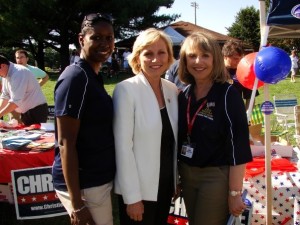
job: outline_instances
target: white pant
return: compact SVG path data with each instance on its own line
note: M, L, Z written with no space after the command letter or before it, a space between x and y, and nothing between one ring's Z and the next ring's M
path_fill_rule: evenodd
M112 182L111 182L104 185L85 189L81 190L82 198L85 204L89 210L94 220L96 225L113 225L112 207L111 196ZM73 209L69 194L68 192L56 190L56 193L61 202L64 206L70 216L74 209Z

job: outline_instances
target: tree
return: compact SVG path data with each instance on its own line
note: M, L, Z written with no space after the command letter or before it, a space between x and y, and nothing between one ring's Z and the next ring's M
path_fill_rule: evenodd
M258 51L260 44L260 31L259 14L259 10L256 10L252 5L251 7L247 7L244 9L242 9L238 12L234 22L231 27L226 28L229 36L237 38L246 42L247 43L252 45L255 51Z
M235 18L235 22L233 23L231 27L227 28L229 36L235 37L242 40L247 42L253 45L255 51L258 51L260 46L260 25L259 10L257 10L253 7L249 7L240 10ZM300 51L300 39L272 39L268 38L268 43L274 46L281 48L289 53L293 49ZM270 4L270 0L266 0L266 14L268 14Z
M288 39L269 39L269 44L272 44L270 45L278 47L284 50L289 53L290 52L294 49L298 52L300 51L300 39L290 39L286 38Z
M150 26L167 25L178 18L178 14L157 16L154 13L162 6L169 7L173 4L174 0L103 0L44 0L40 1L32 0L0 0L0 30L1 34L0 41L4 47L20 48L24 48L30 51L40 67L44 68L44 48L52 48L60 54L62 69L69 64L69 45L73 44L77 45L77 34L80 32L79 27L85 13L92 12L110 12L114 19L114 23L116 38L120 38L129 37L137 32Z

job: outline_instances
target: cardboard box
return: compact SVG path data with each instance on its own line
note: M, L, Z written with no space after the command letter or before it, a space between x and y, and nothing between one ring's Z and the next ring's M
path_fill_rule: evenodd
M282 145L278 143L275 142L275 143L271 145L271 154L275 154L279 155L283 157L292 157L293 155L293 146L286 145ZM251 145L251 151L253 156L264 156L265 154L265 147L264 145L258 146L260 145Z

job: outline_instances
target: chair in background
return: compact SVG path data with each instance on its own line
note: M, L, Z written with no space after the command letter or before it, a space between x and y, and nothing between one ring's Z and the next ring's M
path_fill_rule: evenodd
M264 115L261 110L261 106L262 105L258 104L253 107L251 116L250 121L249 131L253 140L254 141L258 141L264 144ZM286 129L276 129L278 128L276 125L276 120L275 123L272 119L271 124L271 142L278 142L284 136L285 141L288 143L289 139L288 134L288 130Z
M295 135L294 135L298 148L300 145L300 105L296 105L295 107L294 105L294 111L295 127Z
M273 97L274 101L275 112L274 114L278 123L278 125L282 126L286 130L288 130L288 128L293 126L295 125L294 122L295 118L294 117L294 108L297 104L297 99L295 95L291 94L288 94L284 95L276 95Z

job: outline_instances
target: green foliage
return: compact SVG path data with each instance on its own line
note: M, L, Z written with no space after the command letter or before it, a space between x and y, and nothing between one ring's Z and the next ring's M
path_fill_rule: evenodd
M289 39L285 38L287 39L270 39L269 42L272 46L275 46L281 48L287 52L291 52L291 50L296 49L299 53L300 49L300 39Z
M137 32L150 26L156 26L160 24L166 25L175 20L179 16L175 14L168 16L156 16L156 13L161 6L169 7L173 4L174 0L106 0L101 1L95 0L81 0L67 1L57 0L58 1L48 0L39 1L33 0L21 0L17 1L11 0L0 0L0 30L1 34L0 38L0 42L3 46L24 48L30 51L40 67L44 68L44 50L48 47L56 51L60 54L60 63L63 68L69 64L69 45L73 44L77 45L77 35L80 30L80 25L84 14L91 12L106 12L111 13L114 18L115 35L118 39L133 35Z
M231 27L227 28L229 36L237 38L246 42L252 45L255 51L258 51L260 44L260 31L259 14L259 10L257 10L252 6L240 10L235 18L235 22L233 23Z
M240 10L237 14L235 18L235 22L231 26L227 28L229 36L237 38L246 42L252 45L254 49L254 51L258 51L260 46L260 25L259 10L257 10L253 7L247 7ZM293 49L300 51L300 39L272 39L268 38L268 43L274 46L281 48L289 53ZM266 14L269 10L270 0L266 0Z
M299 86L300 80L300 76L297 75L296 78L296 83L291 83L290 81L290 77L286 78L287 79L282 80L276 84L269 85L269 97L270 101L273 101L273 97L274 95L283 94L294 94L297 98L299 102L297 103L300 104L300 91ZM262 86L258 91L260 92L260 95L256 97L256 102L258 103L262 103L264 100L264 90Z

